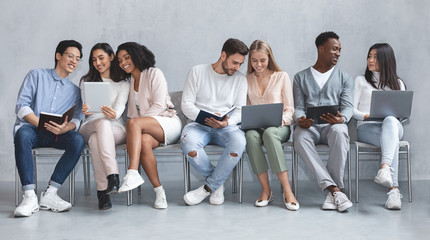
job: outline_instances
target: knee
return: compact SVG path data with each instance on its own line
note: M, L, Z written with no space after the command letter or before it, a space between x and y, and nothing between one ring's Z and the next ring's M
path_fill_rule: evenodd
M136 123L136 119L132 118L128 120L126 126L127 129L132 128L134 127Z
M71 138L71 139L69 147L75 148L76 149L82 151L83 147L84 149L85 144L83 136L80 133L76 132L72 132L74 133L70 136Z
M261 138L259 133L257 131L253 130L250 130L245 133L246 141L249 143L259 142Z
M197 155L197 151L194 150L189 152L188 151L187 155L192 158L195 158Z
M110 120L103 118L102 118L95 120L96 122L95 121L95 126L97 131L103 131L105 128L110 127L111 124Z
M331 128L331 129L330 133L338 137L343 137L348 138L348 132L347 125L343 124L333 124Z
M14 143L17 144L23 144L31 142L31 139L32 141L34 134L35 136L34 130L33 132L31 128L24 127L21 127L16 133L14 139Z
M146 150L150 150L152 151L153 136L152 138L152 136L147 134L143 134L141 140L141 147L142 151Z
M399 122L396 118L392 116L390 116L386 117L383 121L383 125L387 125L394 126Z
M273 139L279 139L279 137L277 133L275 128L267 128L264 132L262 137L265 142L269 141Z

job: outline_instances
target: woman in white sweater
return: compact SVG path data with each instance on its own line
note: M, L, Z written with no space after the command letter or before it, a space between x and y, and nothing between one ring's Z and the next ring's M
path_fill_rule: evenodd
M110 106L102 106L99 113L90 113L91 106L84 103L82 107L82 112L87 116L79 131L84 136L85 142L89 145L91 152L94 168L94 173L97 186L97 193L99 209L104 210L108 209L112 207L109 194L117 192L119 188L119 173L116 158L115 145L125 144L126 138L125 123L121 117L126 107L129 91L129 82L125 80L125 75L120 77L120 70L116 61L112 47L106 43L98 43L91 49L91 53L89 59L89 72L81 78L81 88L84 93L83 82L109 82L111 87L111 97Z
M138 171L139 164L140 162L149 180L153 186L156 196L154 207L158 209L163 209L167 208L167 202L165 192L160 182L158 174L157 162L152 150L161 145L165 145L176 143L179 138L181 132L182 126L181 122L177 115L168 93L167 81L160 69L154 67L155 63L155 58L153 53L144 46L134 42L128 42L120 45L117 51L117 56L120 68L130 77L130 90L127 116L130 118L127 123L127 146L130 162L128 170L123 183L119 190L121 192L132 190L140 185L144 182Z
M405 90L405 84L397 77L395 55L390 45L386 43L379 43L372 46L369 50L367 58L367 67L364 76L359 76L355 78L354 97L354 113L353 117L358 120L357 125L357 135L358 141L367 143L381 147L382 156L380 168L374 180L377 183L390 188L385 206L388 209L401 209L401 195L398 188L398 160L399 142L403 136L403 127L397 118L391 116L387 117L382 121L362 121L369 118L371 95L373 91Z

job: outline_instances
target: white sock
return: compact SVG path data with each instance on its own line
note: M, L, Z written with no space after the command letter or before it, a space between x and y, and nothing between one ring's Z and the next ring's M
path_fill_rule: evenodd
M24 191L24 195L25 197L29 197L36 196L35 192L32 188L32 190L28 190Z
M51 185L49 185L46 191L46 193L55 193L56 194L58 190L59 189Z
M161 185L158 187L154 188L154 191L157 192L164 191L163 186Z
M131 174L136 175L134 174L139 174L138 170L132 169L128 169L127 172L127 174Z

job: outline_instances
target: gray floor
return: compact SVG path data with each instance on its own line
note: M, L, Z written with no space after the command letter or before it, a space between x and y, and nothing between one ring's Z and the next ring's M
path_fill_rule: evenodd
M368 180L360 181L360 202L346 213L339 213L335 211L324 211L319 208L326 195L319 191L314 182L300 180L298 199L302 208L296 212L289 211L283 206L279 183L274 183L272 187L274 191L275 201L267 207L261 208L254 207L253 203L259 194L260 188L255 182L245 182L243 204L235 202L238 196L231 193L231 186L226 185L226 202L220 206L211 206L207 200L198 206L185 206L183 199L183 184L179 182L169 182L163 183L167 193L169 206L168 210L156 210L152 206L155 195L149 184L145 182L142 195L138 196L136 190L134 196L134 205L126 206L125 195L118 194L113 197L113 208L106 211L97 210L97 199L94 190L90 196L83 195L83 182L76 182L76 204L70 212L60 213L40 211L27 218L14 218L14 182L0 182L0 239L201 239L430 239L430 226L429 181L414 181L414 198L412 203L408 202L406 183L402 181L403 207L402 211L390 211L383 208L386 198L385 189ZM64 198L68 198L66 184L59 194ZM192 182L192 188L198 187L198 182Z

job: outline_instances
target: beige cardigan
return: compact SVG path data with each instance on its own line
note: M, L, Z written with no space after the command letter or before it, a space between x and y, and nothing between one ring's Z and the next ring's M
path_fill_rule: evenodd
M273 73L270 78L269 82L263 94L258 86L257 77L252 73L247 75L248 84L247 105L269 104L274 103L284 103L283 109L284 108L282 119L282 125L289 125L293 124L294 104L292 88L290 79L287 73L282 71L278 71Z
M167 82L162 72L157 68L152 67L141 72L139 87L138 92L138 97L139 101L140 111L137 110L135 99L134 85L135 79L131 76L130 83L130 92L128 102L128 110L127 117L132 118L154 116L174 117L176 114L173 103L171 101L168 91Z

